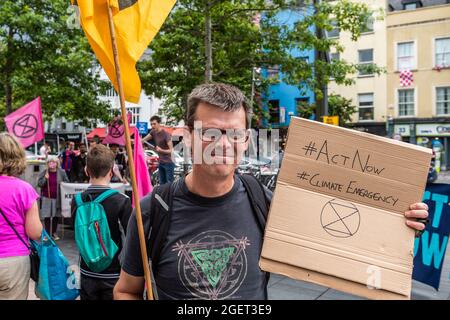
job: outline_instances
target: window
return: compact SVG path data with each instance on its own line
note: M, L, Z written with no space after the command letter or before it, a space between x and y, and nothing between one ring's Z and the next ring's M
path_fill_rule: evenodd
M401 71L402 70L410 70L415 68L414 49L414 42L410 42L398 43L397 46L397 70Z
M296 111L305 109L309 107L309 98L297 98L295 99L296 107Z
M330 57L331 59L331 61L339 61L340 59L340 53L338 52L334 53L331 53Z
M414 114L414 89L408 89L404 90L399 90L398 93L398 108L399 116L413 116Z
M402 1L403 3L403 9L406 10L414 10L423 6L421 1L420 0L414 1L408 0L410 1Z
M108 97L116 97L117 95L117 94L113 86L109 83L107 84L107 88L105 92L105 96Z
M269 109L270 119L270 123L279 123L280 119L279 109L279 100L270 100L269 103Z
M338 38L339 36L340 30L337 26L337 22L336 21L332 21L331 23L334 28L330 31L327 31L327 37L330 38Z
M131 112L132 117L131 118L131 123L132 125L136 125L137 122L139 122L139 114L140 108L138 107L131 107L126 109L128 110L126 111Z
M369 93L365 94L358 94L359 110L359 120L374 120L374 102L373 93Z
M413 10L417 8L417 3L407 3L409 4L404 4L404 10Z
M361 29L361 33L366 33L373 32L374 30L374 18L371 16L367 18Z
M450 38L444 38L442 39L436 39L435 42L436 53L435 60L436 66L445 67L450 67Z
M441 88L436 88L436 107L437 115L449 115L450 113L450 87L443 87Z
M363 76L372 75L372 71L367 68L373 65L373 49L367 49L365 50L360 50L358 51L359 59L359 68L360 66L359 72L359 76Z
M338 52L334 53L331 53L330 56L330 62L335 63L340 60L340 53ZM334 70L331 71L330 80L334 80L335 79L334 76Z

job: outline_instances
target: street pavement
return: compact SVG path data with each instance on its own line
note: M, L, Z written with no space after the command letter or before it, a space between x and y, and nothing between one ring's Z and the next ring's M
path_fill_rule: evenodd
M276 274L272 274L269 281L268 292L270 300L362 300L363 298L311 283L303 281L294 280L287 277ZM62 239L56 242L64 254L69 261L71 265L78 266L78 252L74 240L74 235L73 230L65 229L63 236L60 225L60 230L59 234ZM443 296L436 293L429 287L414 281L413 282L412 299L450 299L450 297ZM439 173L437 183L450 183L450 172ZM34 300L38 299L34 293L34 282L30 280L29 300Z

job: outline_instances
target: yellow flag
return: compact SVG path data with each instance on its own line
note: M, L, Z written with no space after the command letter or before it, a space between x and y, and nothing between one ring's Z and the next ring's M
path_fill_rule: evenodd
M72 3L78 5L80 13L80 19L82 27L94 52L117 92L118 90L114 64L114 59L108 21L108 4L112 9L120 67L125 97L128 102L138 103L141 90L141 82L135 66L142 55L161 27L177 0L72 0Z

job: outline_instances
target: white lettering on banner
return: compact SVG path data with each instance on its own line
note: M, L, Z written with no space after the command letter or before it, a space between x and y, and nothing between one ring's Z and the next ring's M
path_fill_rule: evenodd
M87 183L83 184L84 183L66 183L62 182L60 186L61 198L61 213L64 218L71 218L71 202L75 195L79 193L83 192L91 185ZM110 184L111 188L120 191L118 192L124 193L128 185L125 185L121 183L114 183Z

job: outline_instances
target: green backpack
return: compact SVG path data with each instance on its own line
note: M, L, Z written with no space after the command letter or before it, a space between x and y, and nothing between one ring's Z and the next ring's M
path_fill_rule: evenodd
M88 267L94 272L100 272L109 267L118 249L116 243L112 240L106 214L101 202L107 198L119 192L111 189L104 192L98 196L95 200L87 202L83 202L82 198L80 193L75 196L76 205L77 205L75 221L75 240L81 255Z

